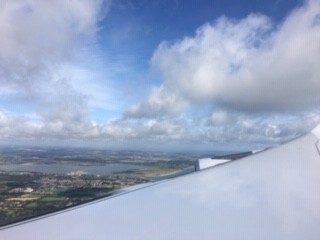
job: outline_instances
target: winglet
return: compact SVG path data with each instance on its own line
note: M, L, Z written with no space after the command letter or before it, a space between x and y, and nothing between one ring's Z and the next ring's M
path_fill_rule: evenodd
M314 129L313 127L312 133L318 138L320 138L320 124L318 124Z

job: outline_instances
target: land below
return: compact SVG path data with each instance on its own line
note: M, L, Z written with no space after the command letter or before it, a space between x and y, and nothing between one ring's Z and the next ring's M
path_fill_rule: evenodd
M159 153L124 151L110 151L63 149L25 148L2 148L0 152L0 226L6 225L57 211L115 194L120 189L139 184L152 182L185 174L194 171L194 161L202 156L196 155L172 153Z

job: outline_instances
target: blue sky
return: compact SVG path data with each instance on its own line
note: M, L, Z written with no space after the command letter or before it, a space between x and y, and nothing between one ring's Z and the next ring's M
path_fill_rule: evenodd
M0 8L0 135L0 143L5 144L84 146L110 148L206 151L256 149L274 145L287 141L312 129L320 119L319 111L320 97L317 90L320 86L319 74L320 38L320 4L318 0L302 1L286 1L282 0L266 1L259 0L227 1L183 1L179 0L127 1L98 0L50 1L5 1Z

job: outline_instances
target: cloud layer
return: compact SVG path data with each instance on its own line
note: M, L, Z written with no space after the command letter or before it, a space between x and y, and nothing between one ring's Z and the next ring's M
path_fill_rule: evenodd
M14 103L18 102L22 105L30 105L37 117L36 121L27 116L20 118L7 118L2 112L2 118L7 120L5 125L4 119L1 123L2 135L27 137L32 136L39 136L39 131L45 136L52 136L69 135L78 131L86 129L89 124L88 115L88 105L84 95L73 87L74 83L60 69L71 63L76 61L77 53L85 43L94 41L98 28L98 24L107 9L107 1L97 0L92 1L78 0L66 1L62 0L54 1L29 0L25 1L14 1L6 0L1 2L0 13L0 67L0 80L1 88L0 97Z
M45 1L38 0L16 1L4 0L0 8L0 99L30 106L31 110L26 115L20 114L15 115L10 109L0 108L0 139L38 139L59 141L63 139L81 141L85 144L91 141L140 146L156 145L161 146L182 146L186 148L198 146L219 147L227 146L231 149L235 146L252 147L256 148L279 143L290 139L310 130L319 121L320 85L320 2L314 0L295 10L280 24L274 24L271 19L260 14L251 14L244 19L238 20L222 17L211 23L207 23L197 29L195 35L173 42L162 42L155 51L150 61L152 70L159 74L160 84L153 87L145 101L128 107L119 118L104 122L96 120L89 115L93 108L110 108L118 105L109 97L114 91L107 80L101 80L107 70L95 72L78 63L82 51L89 52L86 46L94 45L99 31L99 22L105 15L108 9L108 1L99 0Z
M59 64L63 63L72 57L77 44L85 37L93 36L97 30L97 22L99 19L100 8L102 3L100 0L90 1L64 1L60 0L52 2L35 0L23 1L17 1L3 0L0 10L0 32L1 36L0 43L1 75L1 84L10 84L18 89L29 90L33 87L32 83L36 81L41 81L38 75L51 70Z
M190 102L211 103L224 108L242 110L249 112L278 111L297 111L311 109L320 105L320 96L318 92L320 85L320 1L309 1L306 5L293 11L281 24L275 26L268 17L257 14L252 14L241 20L235 20L222 17L213 23L208 23L199 28L194 37L187 37L180 41L172 43L163 42L155 52L151 61L152 66L164 77L164 83L151 93L147 103L135 108L139 113L143 112L147 113L156 109L152 100L156 97L163 100L164 105L168 95L173 95L178 99ZM163 97L159 97L159 92L163 92ZM166 111L172 113L172 108ZM162 105L159 101L156 105ZM180 108L181 112L186 109ZM163 111L162 107L159 111Z
M184 138L204 143L243 145L268 145L289 140L308 131L319 122L320 84L320 1L306 1L303 6L296 9L281 23L275 24L269 17L259 14L251 14L244 19L238 20L221 17L212 23L207 23L197 29L195 35L175 42L162 42L154 53L151 62L152 69L160 74L163 80L160 86L153 89L145 102L132 106L125 114L125 118L140 119L157 118L169 119L174 116L189 119L183 124L189 135ZM204 109L202 112L194 109Z

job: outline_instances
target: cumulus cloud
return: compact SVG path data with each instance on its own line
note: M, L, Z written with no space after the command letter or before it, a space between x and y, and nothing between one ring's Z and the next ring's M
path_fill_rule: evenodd
M227 108L254 112L258 111L303 110L319 106L320 98L318 91L320 87L320 26L319 22L320 8L320 1L309 1L302 7L295 10L280 24L274 25L268 17L257 14L251 14L243 20L235 20L222 17L213 23L208 23L199 28L194 37L187 37L180 41L173 43L163 42L155 52L151 61L153 68L157 69L164 79L161 91L168 94L175 88L175 94L190 102L211 102ZM151 93L151 98L155 93Z
M172 91L167 91L167 89L161 86L161 87L153 89L146 103L134 105L129 108L124 114L126 118L134 118L153 117L165 115L169 115L173 116L180 113L185 111L188 107L188 103L178 94Z
M30 54L29 57L36 57L30 55L35 52L41 53L38 58L46 57L55 58L68 49L68 44L72 43L79 34L90 35L94 34L97 29L96 23L99 19L98 15L101 8L102 0L97 0L91 1L77 0L65 1L59 0L52 2L33 0L22 1L18 0L13 1L7 0L3 0L1 7L1 31L2 35L7 37L1 39L1 51L6 52L8 57L12 56L22 50L21 54Z
M103 144L108 142L130 144L137 142L142 144L138 147L146 147L149 142L158 143L170 142L170 140L179 140L186 137L186 130L183 122L176 119L151 119L142 123L140 121L122 120L116 120L103 123L98 123L94 121L83 121L80 117L72 119L73 115L69 116L65 114L61 113L62 116L50 116L43 121L43 118L35 116L31 117L14 117L4 112L0 111L0 133L2 139L39 140L37 141L49 140L66 142L63 140L72 141L79 141L83 144L90 144L90 140L94 140L97 143Z
M283 143L300 136L312 130L312 129L320 120L320 111L312 112L302 112L298 114L275 115L261 114L254 116L244 113L234 112L230 111L226 113L223 111L218 111L213 114L213 116L217 118L212 119L212 114L208 117L210 125L205 122L197 127L202 129L202 143L211 144L213 148L219 146L223 149L231 149L236 146L248 149L261 149ZM216 124L218 119L221 124ZM223 122L220 121L222 118Z
M2 139L68 139L89 141L133 143L144 147L153 143L161 147L165 145L179 145L187 148L204 145L210 148L242 146L256 147L270 145L291 139L308 131L320 120L317 112L307 112L320 104L319 86L320 38L320 2L310 1L290 14L283 23L276 25L268 17L258 14L252 14L241 21L222 17L212 23L205 24L198 29L193 37L188 37L176 42L163 42L154 53L151 62L152 68L159 72L164 81L160 86L153 88L145 102L131 106L123 113L123 118L107 122L96 122L89 117L90 107L109 108L108 87L103 88L98 82L87 80L94 77L91 72L72 65L80 48L89 41L93 41L99 25L99 19L105 15L101 10L102 0L44 1L39 0L15 1L4 0L0 8L0 97L28 103L32 105L33 116L12 116L5 111L0 110L0 133ZM288 109L289 115L269 115L265 112L275 112Z
M23 1L17 0L13 1L5 0L1 2L0 13L0 73L0 96L12 101L30 104L40 119L38 122L32 122L29 118L10 119L12 137L17 132L21 134L37 136L44 128L49 132L44 133L44 137L49 133L66 135L78 132L80 127L86 129L88 124L88 105L84 94L76 89L73 82L61 71L57 74L61 68L74 61L77 53L84 43L94 40L98 28L98 24L107 9L107 1L99 0L88 1L82 0L75 0L67 1L61 0L53 1L31 0ZM0 124L4 125L2 116ZM23 132L20 125L26 128Z
M34 82L35 76L45 70L51 70L57 65L71 57L75 46L82 37L89 36L93 36L97 29L97 22L99 19L99 13L102 2L100 0L90 1L76 0L78 1L41 1L37 0L31 1L14 1L6 0L2 2L0 10L0 32L1 36L0 43L1 75L1 84L5 83L15 85L19 88L27 88L27 84Z
M310 131L320 120L319 116L320 96L319 92L320 86L320 1L312 0L291 12L282 23L275 24L269 17L259 14L251 14L240 20L231 19L223 16L211 23L207 23L198 28L194 36L188 37L175 42L162 42L154 53L151 62L152 69L159 73L164 81L151 92L145 102L132 106L125 113L125 119L139 119L143 122L147 122L149 118L159 117L157 119L184 118L179 123L181 128L180 141L185 141L196 144L200 142L205 145L216 146L245 146L259 148L284 142Z
M178 148L182 150L190 150L203 149L237 151L260 149L282 143L299 136L311 130L316 123L320 120L320 114L315 114L305 113L298 116L292 115L288 120L288 116L274 119L261 117L257 118L253 118L243 114L228 113L228 124L208 124L205 118L198 122L191 122L185 118L151 118L142 120L140 119L128 119L116 120L103 123L98 123L94 121L76 121L67 119L62 117L52 118L42 121L41 118L13 117L3 112L0 112L0 133L2 139L25 140L31 140L39 143L72 144L75 140L76 144L85 145L97 144L97 146L113 145L117 147L121 146L145 149L152 147L160 149ZM208 117L209 123L212 119L212 115Z
M216 126L223 125L224 125L228 123L230 119L230 117L227 111L219 110L218 111L214 111L211 116L211 120L213 124L214 125L218 125Z

